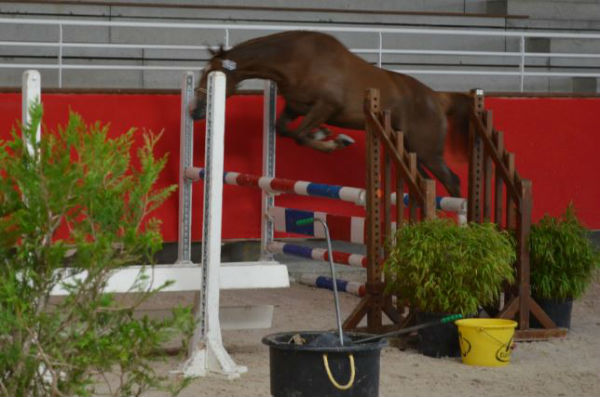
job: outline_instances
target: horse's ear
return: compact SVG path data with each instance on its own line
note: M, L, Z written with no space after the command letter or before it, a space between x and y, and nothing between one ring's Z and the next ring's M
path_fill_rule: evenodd
M225 52L225 48L223 44L220 44L218 49L216 50L209 46L206 47L208 47L208 51L211 55L213 57L219 57L224 55L226 51Z
M213 49L208 43L206 46L207 48L207 50L210 54L212 58L218 54L218 50Z

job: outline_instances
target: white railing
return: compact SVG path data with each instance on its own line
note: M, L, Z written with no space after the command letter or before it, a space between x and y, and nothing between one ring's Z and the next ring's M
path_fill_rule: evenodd
M52 26L57 28L58 36L55 41L25 41L18 38L0 41L0 46L9 47L57 48L56 63L30 63L8 62L6 54L0 54L0 59L4 57L0 69L28 69L57 70L59 87L63 86L63 72L70 70L105 70L170 71L201 70L202 66L178 65L171 61L168 65L125 65L100 63L86 64L65 63L64 50L73 48L90 49L119 49L204 51L216 45L159 44L137 43L110 43L68 42L64 40L64 30L68 27L91 28L125 28L152 29L152 36L157 35L157 30L190 29L201 31L221 31L223 35L221 42L226 48L230 48L230 36L232 32L251 31L261 31L266 33L289 30L311 30L344 34L354 33L366 37L375 34L377 45L372 48L350 48L357 54L376 54L379 67L383 64L385 56L399 55L446 56L485 58L494 57L517 59L513 64L493 65L483 65L484 69L467 69L457 61L455 65L444 65L442 69L411 68L394 69L403 73L417 75L511 76L519 79L520 92L524 90L525 79L529 77L575 77L600 78L600 67L588 66L583 69L569 66L530 65L527 60L538 58L550 60L557 58L571 60L600 60L600 54L580 52L530 52L526 50L526 38L567 39L582 41L593 41L600 49L600 33L575 33L453 29L432 29L373 27L357 27L318 25L274 25L183 23L170 23L82 20L40 19L18 19L0 18L0 27L7 25ZM385 48L383 39L395 35L411 35L468 37L496 37L518 41L518 51L481 51L437 49L413 49ZM169 61L161 58L160 62ZM197 60L190 58L188 62Z

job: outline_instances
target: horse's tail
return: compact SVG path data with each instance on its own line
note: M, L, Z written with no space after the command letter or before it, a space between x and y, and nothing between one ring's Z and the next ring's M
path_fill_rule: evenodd
M469 94L450 92L439 92L438 95L444 111L450 122L450 132L448 136L449 147L452 152L461 154L466 160L468 149L468 139L470 116L474 110L473 98Z

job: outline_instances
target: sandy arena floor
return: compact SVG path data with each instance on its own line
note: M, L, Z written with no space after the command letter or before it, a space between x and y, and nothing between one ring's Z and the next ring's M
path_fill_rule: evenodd
M518 343L508 366L499 368L472 367L462 364L459 358L436 359L427 357L410 348L402 351L394 347L386 347L381 354L380 396L542 396L600 396L600 284L594 284L583 298L574 303L572 327L566 339ZM249 291L225 291L222 295L222 304L276 304L272 328L265 330L239 331L225 331L223 337L226 348L237 364L248 366L248 372L235 381L215 377L197 378L183 391L180 396L270 396L268 347L259 342L264 335L277 332L297 330L323 330L336 328L332 292L294 284L288 289ZM348 314L358 301L357 297L342 293L341 308L343 314ZM161 372L176 368L179 362L174 358L160 366ZM146 395L161 395L155 392Z

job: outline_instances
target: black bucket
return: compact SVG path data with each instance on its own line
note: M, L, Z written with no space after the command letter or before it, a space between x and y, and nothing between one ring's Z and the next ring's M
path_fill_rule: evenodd
M318 397L377 397L379 390L380 350L388 342L381 340L368 343L354 344L350 343L343 346L308 346L310 342L325 333L317 331L294 331L268 335L261 340L270 348L270 371L271 393L274 397ZM343 333L352 340L357 340L370 336L365 334L351 333ZM307 343L302 345L291 343L292 338L298 333Z
M440 324L435 326L424 328L418 330L419 340L419 352L424 355L431 357L460 357L460 350L458 334L458 330L453 321L445 324ZM449 315L442 313L416 312L416 325L439 320Z

